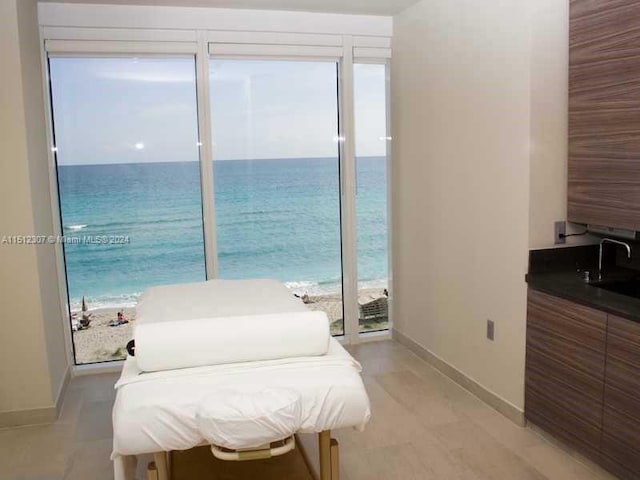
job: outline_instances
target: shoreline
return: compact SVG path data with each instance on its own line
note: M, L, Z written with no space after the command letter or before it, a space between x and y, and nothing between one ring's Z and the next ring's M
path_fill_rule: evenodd
M135 307L101 307L89 309L87 313L91 314L91 322L89 328L72 332L76 361L79 364L119 360L126 358L126 345L133 337L133 327L135 323ZM308 294L305 304L309 309L325 311L329 320L332 335L342 334L342 292L315 295ZM359 290L358 303L362 305L375 300L384 296L383 288L368 288ZM386 328L386 319L378 319L378 321L362 322L363 331ZM111 327L108 323L117 318L117 311L123 311L125 317L130 323ZM82 312L78 309L74 309L70 311L74 318L81 318ZM295 290L291 289L292 295Z
M306 294L310 297L324 297L338 295L342 293L342 284L323 284L311 282L304 282L292 281L290 282L282 282L292 293L301 296ZM137 298L144 292L132 293L107 296L108 300L104 300L104 296L97 296L98 300L92 299L91 295L85 295L87 302L97 306L91 310L107 310L136 308ZM359 293L378 290L384 290L387 286L387 279L361 281L359 284ZM70 308L72 313L79 312L81 307L82 294L70 301Z

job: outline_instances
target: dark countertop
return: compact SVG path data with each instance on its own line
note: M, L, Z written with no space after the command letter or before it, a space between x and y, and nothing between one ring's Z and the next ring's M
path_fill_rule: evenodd
M599 310L607 312L633 321L640 322L640 298L628 296L612 292L589 284L584 281L581 273L574 271L552 272L530 273L526 275L526 280L530 288Z

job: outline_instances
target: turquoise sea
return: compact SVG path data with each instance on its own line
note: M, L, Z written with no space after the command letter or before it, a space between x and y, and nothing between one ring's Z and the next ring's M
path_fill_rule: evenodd
M63 230L66 238L65 251L69 296L73 308L77 308L84 294L91 308L133 305L141 292L154 285L205 280L203 233L199 165L195 162L158 163L59 166L58 174ZM277 278L299 292L318 293L340 291L341 271L339 187L337 158L324 159L233 160L215 162L215 206L220 278ZM357 168L358 264L361 287L385 286L388 274L387 257L387 186L385 159L381 157L358 158ZM113 239L116 243L95 243L95 237ZM80 243L69 243L69 237Z

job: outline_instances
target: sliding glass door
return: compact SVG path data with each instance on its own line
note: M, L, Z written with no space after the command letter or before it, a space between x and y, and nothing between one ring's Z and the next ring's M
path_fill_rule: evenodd
M131 325L135 321L133 308L139 295L150 286L204 280L205 271L198 142L198 125L194 57L68 57L52 56L49 60L59 199L64 240L64 252L76 364L122 359L125 355L124 345L132 338Z
M218 271L220 278L275 278L283 282L311 308L326 311L334 335L343 334L340 183L340 166L338 132L338 63L334 61L243 60L212 58L210 62L210 87L213 141Z
M79 364L122 359L135 322L135 305L141 293L151 286L200 281L216 276L227 279L274 278L286 284L310 309L326 311L333 335L346 335L347 341L357 340L357 334L388 329L389 321L388 202L386 65L344 62L332 46L324 57L231 57L214 53L210 58L187 54L78 54L52 53L48 56L55 164L65 268L75 360ZM192 51L181 44L172 51ZM341 124L341 112L350 122ZM353 111L349 112L351 95L353 91Z
M387 127L386 64L377 64L355 63L354 68L354 106L356 161L356 185L357 259L358 275L359 331L363 333L388 329L389 320L388 296L389 298L388 205L387 145L388 139Z

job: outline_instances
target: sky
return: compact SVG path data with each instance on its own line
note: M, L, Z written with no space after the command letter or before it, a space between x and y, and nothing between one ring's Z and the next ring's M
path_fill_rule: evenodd
M198 161L198 133L194 58L105 58L53 57L50 62L54 124L58 164L63 165L185 161ZM338 110L337 91L337 63L330 62L212 59L210 63L210 90L215 160L324 157L337 157ZM385 155L385 80L384 65L355 65L356 155L361 156Z

